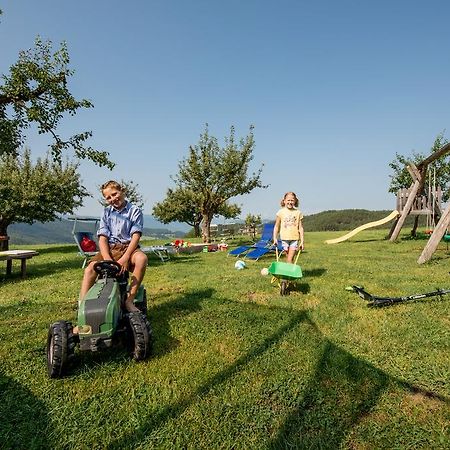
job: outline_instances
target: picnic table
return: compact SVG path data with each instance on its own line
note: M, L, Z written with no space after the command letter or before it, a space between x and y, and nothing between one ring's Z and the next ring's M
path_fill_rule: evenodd
M39 254L38 252L31 250L10 250L6 251L0 251L0 261L6 261L7 264L6 269L6 276L11 275L12 271L12 260L16 259L21 261L21 277L25 279L26 273L26 264L27 260Z

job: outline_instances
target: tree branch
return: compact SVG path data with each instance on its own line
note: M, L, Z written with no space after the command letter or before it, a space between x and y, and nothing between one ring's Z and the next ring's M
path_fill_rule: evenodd
M26 94L23 93L15 95L0 95L0 105L4 105L14 103L21 101L26 102L36 98L45 93L49 90L48 86L40 85L36 89L32 90ZM49 79L48 82L58 84L62 82L66 84L66 76L64 72L62 72L56 76Z

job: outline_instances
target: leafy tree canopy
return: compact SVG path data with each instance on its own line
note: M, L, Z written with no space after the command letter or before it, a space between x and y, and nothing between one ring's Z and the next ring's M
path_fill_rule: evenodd
M13 223L27 223L31 224L36 221L44 222L53 221L61 214L73 213L75 209L82 205L83 198L90 195L81 184L80 177L77 171L78 165L71 163L62 164L47 157L43 159L39 158L35 164L31 160L30 151L26 150L16 156L9 154L0 155L0 236L7 236L7 227Z
M196 207L202 216L202 233L204 241L208 241L210 237L210 226L213 216L221 214L222 208L228 208L232 206L227 204L228 200L236 196L250 193L254 188L265 188L261 181L262 167L250 175L248 174L250 162L252 161L255 143L253 132L253 126L251 126L248 135L236 142L234 126L230 130L230 135L225 140L225 147L220 147L216 138L209 134L208 125L206 125L205 131L201 136L198 144L190 147L188 157L179 162L179 169L178 174L172 178L179 189L195 193ZM238 207L234 205L236 212Z
M412 162L417 166L430 155L417 152L412 152L412 156L406 156L396 153L396 158L389 165L393 172L390 176L391 180L389 188L389 192L395 193L402 188L409 188L413 181L411 176L407 169L408 164ZM443 201L448 201L450 197L450 155L445 155L431 163L428 167L428 177L427 182L429 182L431 176L431 182L433 185L435 176L436 185L441 187L443 194ZM441 149L444 145L448 143L448 140L444 138L444 132L441 132L436 138L431 149L431 154Z
M60 49L52 54L52 43L36 37L35 48L20 52L18 60L15 64L11 66L9 75L2 75L3 84L0 88L0 155L7 154L16 155L24 140L26 130L34 123L37 127L39 134L48 134L52 136L51 153L56 161L60 162L63 151L71 148L77 158L90 160L100 166L114 167L107 152L96 150L86 144L87 139L92 136L92 131L86 131L72 136L66 139L60 136L57 131L58 125L65 114L74 116L80 108L90 108L94 105L86 99L76 100L67 88L68 79L75 73L69 68L69 56L66 44L62 43Z
M257 227L262 224L262 222L261 215L258 215L248 214L245 219L245 224L250 230L252 234L253 239L255 239Z
M176 221L186 223L194 228L194 237L200 237L200 225L202 221L202 214L200 210L201 196L196 194L193 190L178 188L176 189L168 189L165 199L161 202L156 203L153 208L153 216L163 223L167 224ZM241 210L239 206L235 204L230 204L227 202L220 207L218 214L226 218L235 218L240 214Z

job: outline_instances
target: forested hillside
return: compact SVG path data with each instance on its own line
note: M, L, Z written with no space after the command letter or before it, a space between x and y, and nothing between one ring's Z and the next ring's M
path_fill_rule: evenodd
M389 215L392 211L386 210L371 211L363 209L348 209L346 210L328 210L316 214L305 216L304 221L304 225L305 231L340 231L351 230L361 225L371 222L379 220ZM412 217L408 217L405 226L407 227L412 226L414 218ZM421 226L426 226L426 216L421 216L419 224ZM389 222L377 228L383 228L390 229L393 222Z

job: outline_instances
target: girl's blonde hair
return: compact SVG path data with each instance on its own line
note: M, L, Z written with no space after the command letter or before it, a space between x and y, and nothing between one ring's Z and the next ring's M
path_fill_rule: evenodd
M294 202L295 207L298 207L299 203L299 199L298 198L294 192L286 192L283 197L283 198L280 203L280 204L283 208L285 205L285 200L288 195L293 195L293 196L295 199L295 204Z

